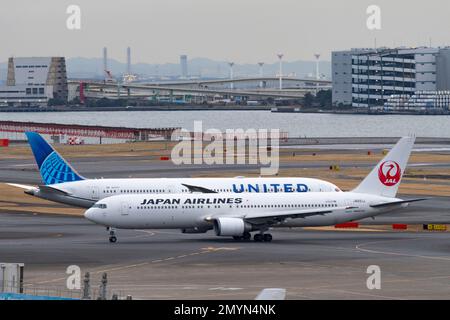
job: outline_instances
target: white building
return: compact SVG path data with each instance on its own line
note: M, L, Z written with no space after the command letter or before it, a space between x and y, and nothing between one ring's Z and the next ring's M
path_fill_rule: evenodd
M61 57L32 57L28 58L9 58L7 80L6 86L0 86L0 103L6 105L46 105L49 99L57 99L63 102L67 101L68 90L67 85L67 76L66 71L65 58Z
M450 90L450 48L399 48L393 49L381 48L379 49L354 49L347 51L332 52L333 106L346 105L356 107L364 107L383 106L392 95L412 95L418 91L439 91Z

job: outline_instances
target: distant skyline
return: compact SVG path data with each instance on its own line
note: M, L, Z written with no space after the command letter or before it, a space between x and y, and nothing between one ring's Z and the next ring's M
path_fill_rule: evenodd
M187 73L189 77L208 77L212 78L223 77L228 77L230 69L227 61L214 60L206 58L194 58L188 60L188 68ZM67 58L66 61L68 76L71 78L103 78L103 58ZM132 73L143 76L164 77L177 77L181 76L181 65L178 62L174 63L155 64L147 63L140 63L132 64L131 69ZM285 62L283 68L284 74L293 77L315 77L316 65L315 61L304 61L298 60L291 62ZM234 75L237 77L259 76L260 72L259 65L255 64L240 64L236 63L234 66ZM118 76L126 72L126 63L110 58L108 62L108 69L114 76ZM274 76L278 73L279 67L278 61L272 64L268 63L264 64L263 73L266 76ZM321 76L329 79L331 76L331 63L323 61L320 64L320 70ZM7 72L7 62L0 62L0 81L6 80Z
M230 70L228 63L225 61L214 60L206 58L196 58L188 60L187 67L187 75L190 77L228 77ZM103 77L102 67L103 63L101 58L88 59L82 58L68 58L66 63L69 77ZM182 75L182 69L180 63L175 63L153 64L142 63L132 64L131 71L135 74L150 76L163 76L178 77ZM315 77L316 63L313 61L303 61L299 60L292 62L285 62L283 68L284 74L293 77ZM235 77L240 77L259 76L260 70L258 64L240 64L236 63L233 68ZM108 69L116 76L126 71L126 64L110 58L108 64ZM264 65L263 72L264 76L274 76L278 73L279 67L278 62ZM331 76L331 63L323 61L320 64L320 70L321 76L329 79Z
M126 62L126 47L131 46L133 63L178 63L180 54L186 54L189 58L204 57L216 60L253 64L262 61L269 63L277 62L276 53L283 52L285 61L305 60L312 61L315 53L321 53L321 60L330 60L330 51L347 49L353 47L373 47L376 37L378 46L423 46L431 44L435 46L450 45L450 21L448 17L450 2L445 0L412 1L404 0L321 0L316 1L280 0L130 0L126 2L74 0L38 0L17 0L0 2L0 34L2 38L2 47L0 51L0 62L5 62L9 56L53 56L101 58L103 47L108 47L109 57L122 62ZM382 30L369 31L366 26L366 8L373 3L381 8ZM68 30L66 26L66 8L73 4L81 7L81 30Z

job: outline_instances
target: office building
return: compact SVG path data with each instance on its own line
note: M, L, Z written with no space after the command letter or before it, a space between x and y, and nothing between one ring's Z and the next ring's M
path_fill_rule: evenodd
M370 108L384 105L391 96L405 95L410 96L416 92L431 91L443 91L450 90L450 48L402 48L390 49L386 48L374 49L353 49L346 51L337 51L332 53L333 106L348 106Z

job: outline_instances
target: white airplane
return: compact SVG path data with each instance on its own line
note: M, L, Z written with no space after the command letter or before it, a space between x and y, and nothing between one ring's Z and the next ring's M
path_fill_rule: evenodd
M187 233L203 233L213 228L217 236L230 236L237 240L250 240L252 231L258 231L254 236L255 241L272 241L272 236L266 231L274 227L294 227L327 226L376 216L383 213L406 206L411 202L419 201L424 199L401 200L395 197L411 151L415 138L404 136L355 189L349 192L271 193L272 194L250 193L235 194L225 193L157 195L152 194L138 195L122 195L109 197L98 202L91 208L85 212L85 217L95 223L107 226L111 242L116 242L115 228L132 229L180 229Z
M44 199L84 208L89 208L99 200L110 196L122 194L164 194L221 192L244 193L262 193L281 192L292 193L315 192L341 192L337 186L329 182L317 179L297 177L287 178L246 178L242 177L234 178L138 178L116 179L87 179L83 177L55 150L38 133L26 132L27 137L36 161L44 184L37 187L18 184L8 184L25 189L25 193Z

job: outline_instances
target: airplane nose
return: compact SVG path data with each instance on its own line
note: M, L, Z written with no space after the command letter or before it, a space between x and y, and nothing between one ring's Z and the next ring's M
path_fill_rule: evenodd
M95 219L95 215L96 217L95 212L96 210L91 208L86 211L85 210L84 217L87 219L91 221L96 222Z

